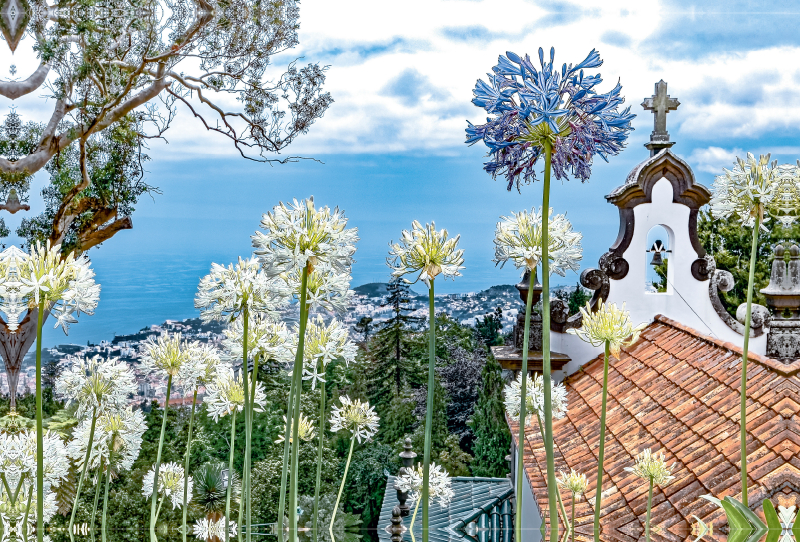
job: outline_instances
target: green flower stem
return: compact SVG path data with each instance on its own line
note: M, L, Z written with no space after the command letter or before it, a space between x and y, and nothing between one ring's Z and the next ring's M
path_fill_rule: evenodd
M605 342L603 379L600 422L600 435L598 457L598 464L597 483L595 499L594 516L594 538L595 542L599 542L600 528L600 519L602 492L602 487L604 456L606 425L607 397L608 379L609 363L610 343L607 339Z
M307 264L302 271L300 293L300 315L298 345L295 361L294 374L295 400L292 415L293 421L291 446L292 452L289 504L290 524L290 541L295 542L297 538L297 520L299 461L299 433L302 386L302 373L304 354L304 345L306 326L308 317L307 300L307 288L309 269Z
M572 542L576 541L575 540L575 508L576 500L575 495L573 492L571 503L570 525L571 537Z
M183 506L183 541L186 542L188 529L187 524L188 506L188 491L189 469L190 450L191 446L193 431L193 424L196 406L197 394L197 388L194 389L193 398L188 431L186 452L185 456L184 479Z
M746 424L746 413L747 391L746 387L748 354L751 323L754 280L758 243L758 237L761 221L761 213L757 211L753 230L748 283L744 338L742 358L742 367L740 409L740 444L741 468L742 504L748 507L747 472L747 462L746 439L747 435Z
M112 450L109 453L109 460L107 470L105 485L103 508L102 518L101 523L101 536L102 542L106 542L106 533L107 515L108 503L109 489L111 478L111 469L113 454Z
M158 488L159 474L163 445L166 429L172 381L171 373L168 377L162 425L157 452L156 461L154 467L153 490L151 505L151 511L150 532L151 542L157 542L155 531L155 527L158 513L156 508L158 497Z
M23 535L25 540L29 539L28 538L28 524L29 512L31 507L32 501L33 489L29 489L27 504L23 521Z
M645 532L645 536L646 542L650 542L650 525L652 504L653 488L653 480L651 477L649 480L649 487L648 496L646 517Z
M356 438L354 433L351 439L351 443L345 468L335 504L332 513L329 529L331 533L331 538L334 539L332 531L340 502L341 497L346 481Z
M259 357L255 355L250 390L249 419L247 422L247 434L252 436L253 432L255 397L259 361ZM252 458L251 451L248 451L246 455L248 478L248 491L247 514L247 524L248 540L250 540L250 529L252 525L251 516L251 499L252 469Z
M69 526L69 532L72 533L79 499L82 487L88 467L90 459L97 418L97 407L94 407L92 413L92 419L90 427L89 440L86 453L84 459L84 464L78 482L77 489L74 500Z
M45 310L45 300L43 297L38 306L37 319L36 360L36 419L37 441L37 478L36 482L37 500L37 542L42 542L44 529L43 521L44 509L44 465L43 434L42 369L41 355L42 349L42 336L43 318Z
M417 499L417 500L412 517L412 519L409 527L409 531L411 535L412 539L412 542L415 542L415 538L413 530L413 525L414 527L415 520L419 507L419 505L420 499Z
M97 480L96 484L94 501L93 506L91 518L90 530L93 532L95 528L95 521L96 515L102 483L103 475L104 462L102 457L97 475Z
M234 408L231 417L231 432L230 441L229 464L227 487L225 516L226 524L225 542L228 542L230 537L230 511L233 480L233 469L235 445L236 427L236 408ZM241 496L240 498L240 508L241 506Z
M528 293L526 303L523 343L521 375L521 402L519 420L519 429L517 453L516 480L516 518L520 518L515 523L515 540L523 540L521 523L522 513L522 499L524 472L524 446L525 438L524 434L525 422L527 415L526 410L527 392L528 358L530 323L532 304L532 293L536 274L534 269L530 273ZM540 431L542 429L540 420ZM542 435L544 440L544 432Z
M429 356L428 379L424 448L423 473L423 482L421 496L423 513L422 526L423 542L428 542L429 536L428 532L429 520L429 474L432 438L432 423L434 399L435 373L435 319L434 308L435 304L434 293L434 279L430 279L429 292Z
M545 438L544 442L547 462L547 481L549 508L549 516L551 533L550 540L554 541L558 540L558 516L556 508L557 500L556 480L554 462L552 415L552 394L550 344L550 301L549 280L550 276L549 237L549 205L552 147L550 141L544 141L545 156L543 197L542 258L542 306L543 328L543 391L545 427Z
M556 494L558 505L563 517L566 519L568 516L567 512L560 494L557 490ZM542 421L538 411L537 410L536 415L539 429L544 441L544 437L543 426Z
M165 496L159 501L156 513L156 517L157 519L160 515L160 511L167 497Z
M284 449L282 467L279 501L278 514L278 541L283 542L284 530L285 526L283 522L285 514L286 490L288 473L290 450L289 438L284 438ZM284 435L288 435L291 429L290 420L293 419L292 414L295 390L294 387L294 379L291 380L289 396L288 400Z
M246 506L247 512L246 538L248 542L252 539L251 538L249 518L251 517L250 510L250 462L252 437L251 432L252 428L251 421L252 412L250 402L250 394L248 378L248 343L249 311L246 305L242 311L243 325L243 355L242 366L244 401L245 427L245 450L243 470L243 493L240 497L239 522L239 537L241 540L242 520L243 512Z
M315 533L317 532L319 504L319 497L321 482L322 463L324 439L325 423L326 393L326 382L322 379L320 391L321 392L319 418L318 439L317 464L315 490L314 497L313 520L313 529ZM324 371L324 363L323 368Z

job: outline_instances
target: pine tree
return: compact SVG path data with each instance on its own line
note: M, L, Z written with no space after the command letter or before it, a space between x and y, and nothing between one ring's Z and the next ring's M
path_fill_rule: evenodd
M511 436L505 418L503 399L503 390L505 383L502 377L502 368L493 356L489 356L482 372L482 382L471 425L475 436L475 442L473 447L474 459L471 465L473 476L502 477L508 472L508 463L505 457L508 453L511 441Z
M502 329L502 307L498 306L493 313L485 315L481 318L476 318L475 331L477 337L479 341L488 346L495 346L504 344L504 339L500 330Z
M369 355L372 359L372 368L370 372L371 395L370 402L376 405L386 405L393 395L399 395L413 364L409 357L412 343L411 336L414 326L423 320L418 317L409 316L410 290L408 284L396 277L387 286L388 294L382 306L390 306L393 314L373 337L369 345Z

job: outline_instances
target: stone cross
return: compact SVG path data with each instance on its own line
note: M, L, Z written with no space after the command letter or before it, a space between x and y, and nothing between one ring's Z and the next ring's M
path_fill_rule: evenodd
M655 94L651 97L645 99L641 105L648 111L653 111L654 115L654 130L651 134L650 143L645 145L651 152L651 157L662 149L671 147L674 143L669 141L669 134L666 128L666 116L669 111L676 110L680 103L677 98L671 98L667 93L667 83L661 79L655 86Z

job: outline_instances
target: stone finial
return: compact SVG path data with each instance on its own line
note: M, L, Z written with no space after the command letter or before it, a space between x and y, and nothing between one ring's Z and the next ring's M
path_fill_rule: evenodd
M789 262L785 262L786 250L782 244L775 246L769 285L760 291L766 296L767 304L772 312L767 339L767 347L766 352L769 357L788 363L800 358L800 247L794 243L789 249Z
M401 542L403 538L403 534L404 528L402 518L402 514L401 510L399 506L395 506L392 510L391 527L390 525L391 541L394 542Z
M675 144L669 141L669 134L666 128L666 116L669 111L676 110L680 103L676 98L671 98L667 93L667 84L662 78L655 86L655 92L653 96L645 99L641 105L647 110L654 112L654 129L650 137L650 142L645 145L650 151L652 157L663 149L669 148Z
M413 468L413 462L417 455L412 449L411 438L406 438L404 442L404 451L399 454L402 462L402 466L399 473L400 475L405 474L409 470ZM395 486L399 503L399 507L402 517L406 517L410 515L410 508L407 503L408 497L408 493L402 491Z

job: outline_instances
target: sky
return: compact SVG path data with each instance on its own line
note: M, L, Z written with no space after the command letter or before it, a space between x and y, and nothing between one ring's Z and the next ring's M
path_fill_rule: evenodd
M691 165L699 182L708 186L739 154L771 152L782 163L800 158L800 64L799 8L792 2L672 2L612 0L580 3L513 0L407 0L400 2L305 0L300 4L300 46L273 59L276 71L299 57L298 64L314 62L328 67L325 88L334 98L333 106L287 152L315 159L273 166L241 160L227 140L205 131L184 107L164 142L152 142L146 180L163 193L140 201L133 217L134 230L121 232L90 255L103 291L97 314L76 325L68 340L95 341L171 318L194 316L192 301L198 278L208 272L211 262L226 263L250 254L250 236L258 227L261 215L279 202L314 195L317 204L342 207L361 236L352 285L387 280L387 245L416 219L461 235L460 246L466 250L463 277L437 284L438 292L465 292L518 281L515 268L497 269L492 262L494 226L501 215L541 205L540 183L509 192L482 170L486 147L464 145L465 122L483 123L484 111L471 104L472 89L507 50L536 57L538 47L556 47L556 63L578 63L595 47L603 59L601 92L621 81L626 102L637 115L626 150L606 163L598 159L589 182L554 183L551 205L558 212L566 212L575 229L583 233L583 268L593 267L617 236L617 209L603 200L649 152L642 145L648 141L654 118L639 106L661 78L681 104L666 120L677 153ZM21 73L39 64L22 49L0 57L0 74L15 64ZM27 97L16 104L24 120L41 120L46 111L40 97ZM31 214L42 209L40 190L47 178L40 174L34 180ZM4 219L13 231L25 212ZM572 273L555 284L575 284L579 278ZM65 340L50 331L45 341Z

